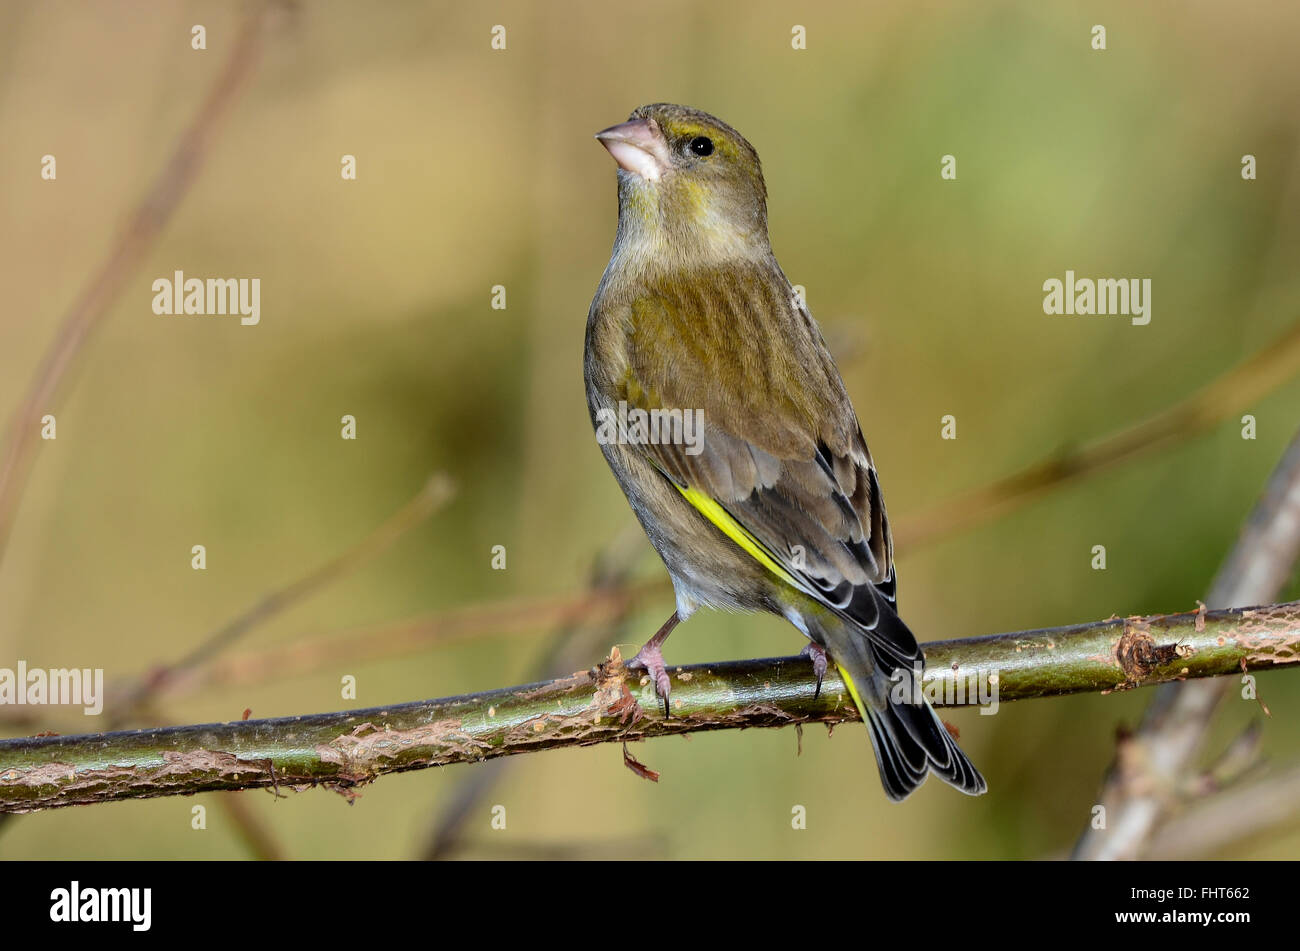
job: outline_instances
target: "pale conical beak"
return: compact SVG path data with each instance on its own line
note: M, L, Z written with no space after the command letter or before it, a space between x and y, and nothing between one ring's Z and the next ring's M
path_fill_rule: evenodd
M666 141L653 119L635 119L609 128L597 133L595 137L605 146L620 167L648 181L657 181L669 167L670 157Z

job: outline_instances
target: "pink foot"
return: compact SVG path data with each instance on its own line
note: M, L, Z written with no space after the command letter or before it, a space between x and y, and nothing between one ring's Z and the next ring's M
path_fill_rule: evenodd
M828 668L827 655L825 649L814 641L809 640L808 644L804 647L799 656L806 656L812 658L813 670L818 682L813 699L819 698L824 677Z
M655 686L656 694L663 699L666 718L670 715L669 708L670 681L660 647L652 643L648 643L626 664L629 668L646 670Z
M630 668L646 670L655 686L656 693L664 700L665 718L670 717L669 699L670 683L661 651L662 644L679 622L678 614L674 612L655 634L626 665Z

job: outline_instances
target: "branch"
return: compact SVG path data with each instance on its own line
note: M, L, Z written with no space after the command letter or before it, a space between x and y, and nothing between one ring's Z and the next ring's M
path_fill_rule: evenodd
M1229 685L1227 681L1208 681L1203 683L1171 685L1158 690L1137 732L1123 740L1100 796L1107 820L1105 829L1088 828L1077 842L1073 855L1075 859L1134 859L1141 856L1159 825L1178 801L1185 777L1194 771L1215 711ZM1298 430L1230 553L1217 574L1206 601L1212 607L1272 600L1279 595L1300 553L1300 434Z
M830 674L817 700L809 661L795 657L679 667L674 674L672 718L663 718L649 687L628 672L615 651L608 662L559 680L463 696L367 710L78 736L0 740L0 812L25 812L68 805L234 789L326 785L346 794L383 774L534 751L711 730L813 723L836 724L858 719L840 680ZM954 705L956 682L996 684L998 702L1090 691L1109 692L1182 678L1215 676L1300 663L1300 601L1254 609L1128 618L928 644L925 689L941 704Z

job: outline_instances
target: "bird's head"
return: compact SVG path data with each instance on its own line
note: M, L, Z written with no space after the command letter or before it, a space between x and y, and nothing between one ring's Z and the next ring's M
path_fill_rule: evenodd
M620 242L630 253L688 258L694 262L769 254L766 213L766 191L757 152L736 130L707 113L679 105L661 103L636 108L627 121L596 134L619 165Z

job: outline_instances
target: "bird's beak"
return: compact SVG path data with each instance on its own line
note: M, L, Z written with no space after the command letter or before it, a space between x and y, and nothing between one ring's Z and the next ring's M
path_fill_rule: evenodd
M604 145L621 168L648 181L657 181L669 167L670 157L666 141L654 120L641 118L629 121L598 132L595 137Z

